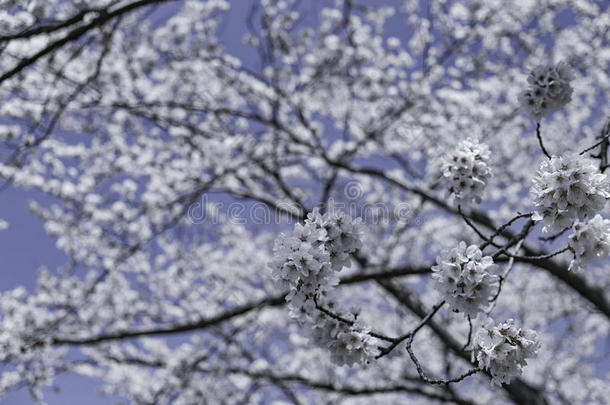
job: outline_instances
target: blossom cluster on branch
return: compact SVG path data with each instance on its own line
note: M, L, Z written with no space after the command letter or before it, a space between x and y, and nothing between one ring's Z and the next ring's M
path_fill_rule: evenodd
M468 138L459 143L456 150L446 156L442 168L443 174L446 180L449 194L455 198L460 203L481 202L486 184L491 176L491 171L488 165L490 154L489 148L486 144L480 143L476 139Z
M574 254L574 258L570 264L569 269L582 270L587 264L595 262L601 258L610 256L610 220L602 218L599 214L589 220L581 221L577 220L572 227L573 232L568 239L568 245L570 249Z
M61 367L66 349L53 347L48 336L44 332L51 324L59 319L62 314L50 313L37 301L36 297L28 296L25 288L19 287L0 295L0 358L0 362L6 362L18 359L13 370L5 371L0 378L0 395L19 384L25 375L25 381L34 399L39 402L42 400L42 388L51 385L57 368Z
M462 312L471 316L475 316L489 307L490 301L497 288L498 277L495 273L496 266L490 256L483 256L482 251L475 245L468 246L462 241L454 248L444 251L436 260L436 265L431 268L433 272L432 278L436 281L435 287L455 312Z
M535 208L533 219L537 221L542 220L544 225L543 231L560 231L571 226L575 218L582 220L586 217L592 217L605 206L606 199L610 197L609 186L606 175L600 172L590 160L574 153L567 153L561 156L554 156L549 160L542 162L536 176L534 177L531 192L534 200Z
M519 100L526 113L539 121L552 110L558 109L564 106L571 100L573 89L570 83L573 79L573 74L569 65L563 61L555 65L547 64L538 66L531 71L527 80L530 85L530 87L519 95Z
M314 342L322 347L329 349L332 361L340 365L366 362L373 354L368 329L357 320L357 312L353 313L345 312L337 313L332 295L333 289L339 282L336 273L351 265L350 255L361 247L360 219L355 219L335 209L323 214L316 209L309 213L303 225L297 223L291 236L281 234L275 241L274 258L270 265L273 277L279 287L289 291L286 299L291 316L298 319Z
M477 360L479 366L489 371L492 377L492 383L499 385L503 383L509 383L512 378L521 375L522 369L527 363L527 359L536 358L536 353L540 346L539 337L534 330L517 328L512 319L494 326L490 318L486 323L478 330L474 338L474 349L472 353L473 358Z

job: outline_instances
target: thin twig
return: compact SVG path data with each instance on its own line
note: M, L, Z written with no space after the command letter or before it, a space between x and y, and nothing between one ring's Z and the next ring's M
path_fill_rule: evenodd
M571 248L567 247L565 248L555 252L544 255L532 256L521 256L512 254L507 252L503 252L503 254L512 258L520 259L525 260L545 260L551 258L567 251Z
M316 309L320 311L333 319L346 324L350 326L353 326L355 322L351 320L345 318L319 305L316 295L313 299ZM393 344L396 339L369 330L368 334L372 337L389 342Z
M548 159L552 159L550 155L545 148L543 143L540 131L540 124L539 120L536 124L536 133L539 143L540 146L543 152Z
M497 248L500 248L501 246L495 243L484 235L462 211L461 205L458 205L458 211L463 219L467 224L472 229L477 233L477 235L487 243L492 245Z
M403 341L410 338L414 337L417 332L432 318L445 303L445 301L443 300L432 308L432 309L420 322L414 329L399 337L392 340L392 344L381 350L380 354L376 356L376 360L390 353L397 346Z
M493 239L504 232L509 226L519 219L532 216L534 214L532 213L527 213L523 214L519 214L511 219L507 222L498 228L489 238L489 240L482 244L480 247L481 250L485 249L488 245L492 243Z
M601 145L605 142L610 138L610 133L606 134L608 135L603 136L601 140L595 144L590 147L585 149L581 152L580 151L579 155L582 155L591 150Z
M566 227L566 228L559 232L553 235L546 237L539 237L538 239L543 242L547 242L552 241L560 237L572 227Z
M498 290L492 299L489 301L494 303L487 312L487 316L492 312L495 307L497 299L500 295L502 288L504 280L505 281L512 269L514 264L514 257L510 257L507 265L505 270L503 274L499 276ZM523 244L523 240L520 240L515 247L514 252L518 252Z
M407 341L406 349L408 352L411 359L415 365L419 375L422 380L427 383L432 384L447 384L456 382L460 382L469 376L482 371L482 369L477 367L470 370L458 376L451 379L434 379L429 377L424 371L422 367L414 353L411 346L413 341L414 336L411 336Z
M503 254L506 254L507 250L519 242L525 240L531 229L535 225L534 221L530 219L524 226L521 232L510 240L505 246L493 254L492 257L495 260Z

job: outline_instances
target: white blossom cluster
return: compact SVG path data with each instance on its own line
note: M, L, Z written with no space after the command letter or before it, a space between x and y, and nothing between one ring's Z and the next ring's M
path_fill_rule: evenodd
M570 264L569 270L583 270L587 264L592 263L601 258L610 256L610 220L602 218L599 214L589 220L581 222L577 220L572 228L573 232L568 239L568 245L570 249L574 254L574 258Z
M526 113L539 121L551 110L558 109L566 105L571 99L573 89L569 82L573 79L573 74L570 67L564 62L561 62L556 65L548 64L539 66L533 69L527 79L531 87L519 94L519 100L522 108Z
M312 329L307 332L314 342L328 348L331 355L331 361L339 365L346 365L361 364L367 362L373 355L371 338L368 333L370 329L357 319L358 312L344 312L339 315L343 321L336 319L325 313L320 311L316 311L311 318ZM344 322L349 320L351 326Z
M4 361L14 356L32 349L47 342L39 341L36 336L40 331L45 329L49 323L53 320L53 316L39 307L34 303L33 299L28 297L26 291L22 286L5 293L0 296L0 308L1 312L0 325L0 361Z
M510 382L512 378L522 375L522 367L527 366L527 359L536 357L540 344L538 335L534 330L517 328L511 318L504 323L494 326L492 320L488 319L485 325L477 331L474 337L474 349L471 355L477 360L479 367L483 368L491 374L493 384L499 385Z
M604 207L606 199L610 197L606 175L600 173L596 166L589 160L573 153L569 153L560 157L554 156L549 160L543 161L533 181L532 193L535 205L535 213L532 218L537 221L542 220L544 224L543 231L559 231L571 226L575 218L582 220L587 216L591 217Z
M330 298L332 287L338 284L337 272L351 264L349 255L361 247L360 234L360 219L354 220L344 213L333 210L322 215L317 208L307 216L304 225L296 224L292 237L282 234L276 239L274 249L274 258L270 264L273 277L279 287L289 291L286 297L291 316L298 319L316 343L331 350L331 360L340 365L366 362L372 354L369 339L368 330L356 320L356 315L348 313L336 313L334 303Z
M481 202L485 187L491 175L491 171L488 165L490 155L490 151L487 145L480 143L475 138L471 138L461 141L456 150L446 156L442 167L443 173L447 183L449 193L460 203L468 203L473 201L477 203Z
M13 290L0 294L0 362L11 364L11 368L4 368L0 374L0 396L23 382L27 385L30 393L37 403L42 403L42 389L51 385L57 369L62 368L65 349L51 346L49 337L45 332L57 318L39 305L33 297L28 297L26 290L22 287L18 287Z
M453 310L463 312L468 315L475 316L488 308L489 302L497 288L498 276L494 274L496 266L490 256L483 256L482 251L475 245L468 246L462 241L454 248L443 251L441 255L436 258L436 266L432 266L433 278L436 282L435 287Z

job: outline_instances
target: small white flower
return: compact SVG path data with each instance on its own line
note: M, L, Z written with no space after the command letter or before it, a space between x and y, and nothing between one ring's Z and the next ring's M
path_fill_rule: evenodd
M447 183L448 192L460 203L466 204L472 202L480 203L486 184L491 176L491 172L488 163L490 155L489 148L484 144L479 143L476 139L469 138L463 141L457 146L456 150L446 156L442 168L443 174Z
M583 270L587 264L595 262L601 258L610 256L610 220L602 218L599 214L588 221L581 222L577 220L572 228L573 232L568 239L568 245L570 249L574 254L574 258L570 264L569 270Z

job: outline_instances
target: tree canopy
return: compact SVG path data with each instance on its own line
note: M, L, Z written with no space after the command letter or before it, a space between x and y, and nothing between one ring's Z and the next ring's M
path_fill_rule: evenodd
M0 0L0 177L3 189L21 188L32 191L31 209L68 260L58 268L41 268L35 290L3 287L0 296L0 395L25 387L37 404L58 375L71 372L97 379L102 390L134 404L604 404L609 397L609 351L610 182L607 175L610 131L610 11L606 0L407 0L403 1L195 0ZM11 218L0 213L0 230L11 233ZM12 268L2 263L2 272L37 270Z

